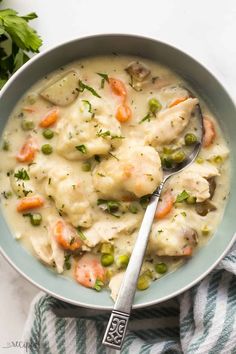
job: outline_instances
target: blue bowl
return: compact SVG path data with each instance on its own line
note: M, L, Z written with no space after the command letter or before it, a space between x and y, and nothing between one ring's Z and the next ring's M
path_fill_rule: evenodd
M149 306L168 299L177 295L186 290L198 282L212 270L227 252L235 239L234 235L236 228L235 206L236 202L236 160L235 156L236 146L236 108L228 93L219 81L205 68L194 59L174 47L152 39L139 36L112 34L110 35L98 35L74 40L63 44L37 55L16 72L0 92L0 129L3 130L8 118L16 104L28 89L36 82L44 76L58 68L76 60L86 57L116 53L139 56L162 63L170 68L180 75L201 95L217 118L230 146L231 171L230 194L225 211L223 220L215 233L206 246L199 250L195 256L179 269L152 283L151 287L146 291L136 293L134 304L134 308ZM112 309L113 303L107 290L97 293L90 289L85 288L79 285L71 279L58 275L42 264L24 249L19 242L14 239L1 211L0 216L0 222L1 232L0 243L3 254L12 266L22 275L32 283L53 296L67 302L86 307L101 309Z

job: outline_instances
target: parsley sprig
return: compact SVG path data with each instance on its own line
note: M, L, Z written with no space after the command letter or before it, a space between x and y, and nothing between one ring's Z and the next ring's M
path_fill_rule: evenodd
M28 14L24 16L19 16L15 10L9 9L0 10L0 89L2 88L12 74L18 69L26 62L29 60L29 53L37 53L42 44L42 40L37 33L33 28L29 26L28 22L36 18L37 18L37 14L33 12Z

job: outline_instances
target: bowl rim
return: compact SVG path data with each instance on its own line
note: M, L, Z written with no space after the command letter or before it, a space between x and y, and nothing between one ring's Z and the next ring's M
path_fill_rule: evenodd
M46 49L34 56L20 68L15 72L0 91L0 101L3 94L17 77L19 75L36 61L52 52L61 48L66 45L71 45L81 40L94 39L98 37L126 37L145 40L155 42L170 48L189 58L192 61L196 63L213 77L217 83L226 93L229 97L236 111L235 100L215 74L204 65L188 53L180 49L174 45L149 36L145 36L136 34L122 33L99 33L97 34L80 36L67 41L65 41ZM175 297L181 294L198 283L210 273L224 257L228 252L236 240L236 232L235 232L227 246L222 253L212 265L204 272L190 283L180 289L173 292L168 295L152 301L144 302L140 304L134 304L132 308L134 309L138 309L156 305ZM84 302L71 300L65 296L58 295L58 294L37 283L21 270L0 246L0 251L3 256L10 265L22 276L32 284L41 290L55 298L68 303L86 308L108 311L112 310L113 306L96 305L88 304Z

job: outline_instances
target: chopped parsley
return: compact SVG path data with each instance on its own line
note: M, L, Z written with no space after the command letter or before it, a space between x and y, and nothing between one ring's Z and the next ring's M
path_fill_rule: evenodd
M95 161L100 162L100 156L98 155L94 155L94 157Z
M117 156L116 156L110 152L107 153L118 161L120 161L118 157L117 159Z
M104 283L100 280L98 279L97 278L95 282L94 289L97 291L101 291L102 287L104 287Z
M9 199L12 195L12 192L10 191L3 191L2 194L5 199Z
M107 82L109 83L109 78L107 74L103 73L97 73L97 75L99 75L102 79L101 80L101 84L100 88L103 89L106 81Z
M80 227L77 227L77 232L79 236L82 241L86 240L86 237L83 232L82 232Z
M103 132L101 128L97 133L96 135L99 137L103 137L104 138L108 136L112 136L111 135L110 131L105 131Z
M70 260L71 254L67 254L66 256L65 254L64 261L64 262L66 270L70 270L71 269L71 265Z
M90 102L87 100L82 100L82 102L86 104L88 107L88 112L92 114L93 114L92 110L92 106Z
M146 116L138 122L140 123L138 124L144 123L142 122L148 121L149 122L151 118L152 117L150 113L148 112Z
M30 180L30 178L27 172L23 167L22 169L17 171L14 175L14 177L18 178L16 179L19 180Z
M151 197L151 195L145 195L141 197L139 201L143 209L146 209Z
M99 207L100 205L103 210L116 217L118 217L120 216L115 213L119 212L120 203L119 202L114 200L109 200L99 199L97 200L97 204Z
M176 203L180 203L184 201L190 196L189 193L184 190L179 194L178 194L176 199Z
M7 151L9 151L10 145L9 141L4 139L2 145L2 150Z
M79 92L84 92L85 89L92 93L95 96L99 98L101 98L101 96L91 87L87 85L80 80L79 81Z
M83 143L82 145L78 145L74 147L83 154L86 154L87 153L87 149L85 145Z
M125 139L125 137L124 136L112 135L111 134L111 139Z

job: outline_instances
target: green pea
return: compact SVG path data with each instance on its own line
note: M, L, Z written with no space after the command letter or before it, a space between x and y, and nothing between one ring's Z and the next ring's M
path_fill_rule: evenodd
M169 155L173 153L173 149L169 147L165 147L167 146L163 147L163 152L164 154Z
M166 168L171 168L173 163L172 157L170 155L163 153L160 154L161 162L162 166Z
M101 257L101 264L105 267L112 265L114 261L114 256L111 254L103 254Z
M144 290L148 288L150 286L151 280L150 276L149 276L145 273L140 276L139 276L137 284L137 289L140 290Z
M82 169L84 172L88 172L91 171L91 162L87 161L85 163L84 161L82 165Z
M34 129L35 125L33 121L31 120L27 120L23 119L21 123L21 126L24 131L28 131Z
M218 164L223 162L223 160L221 156L215 156L213 160L214 162Z
M210 231L208 227L208 226L205 225L201 230L202 234L202 235L206 236L209 235Z
M200 157L199 156L196 160L196 161L198 164L202 164L204 161L204 159Z
M40 225L42 221L42 217L41 214L37 213L33 213L35 214L31 214L30 217L31 224L34 226L38 226Z
M189 196L186 200L187 204L196 204L196 197L193 196Z
M114 247L111 243L105 242L107 243L104 243L101 245L101 249L100 250L102 254L112 254L114 251Z
M183 152L185 151L179 150L177 151L172 154L172 158L174 162L179 163L183 162L185 160L186 156L187 155Z
M44 138L47 139L52 139L54 136L54 132L50 129L45 129L42 134L43 134Z
M190 146L196 143L197 142L197 138L195 134L189 133L187 133L184 138L185 140L185 145Z
M131 203L129 206L129 211L134 214L137 214L138 212L138 208L136 204L135 203Z
M129 255L120 255L117 260L117 264L119 268L126 268L128 265L130 257Z
M53 149L51 145L49 144L45 144L41 147L41 151L46 155L48 155L52 153L53 151Z
M153 99L150 99L148 103L149 107L149 111L153 114L155 115L160 109L161 111L162 106L160 102L155 98L151 98Z
M163 274L167 272L168 268L166 264L162 262L163 263L158 263L155 265L155 269L157 273L162 274Z

